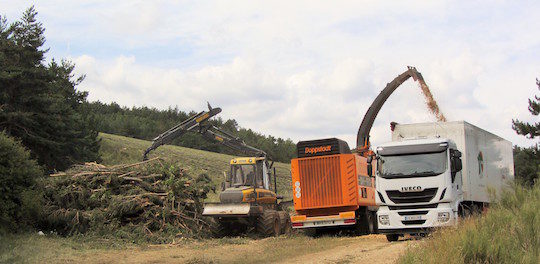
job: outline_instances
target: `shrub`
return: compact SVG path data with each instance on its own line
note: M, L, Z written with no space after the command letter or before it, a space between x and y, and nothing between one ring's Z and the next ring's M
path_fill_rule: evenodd
M30 153L16 140L8 136L4 132L0 132L0 231L4 232L8 230L17 230L34 222L38 214L40 199L39 191L34 188L37 178L43 175L43 171L36 161L30 158Z
M480 217L468 219L455 228L442 229L434 233L432 238L423 241L416 247L410 248L400 260L401 263L525 263L539 263L540 245L540 185L536 184L533 188L525 188L516 184L510 189L503 193L500 200L492 206L488 213Z

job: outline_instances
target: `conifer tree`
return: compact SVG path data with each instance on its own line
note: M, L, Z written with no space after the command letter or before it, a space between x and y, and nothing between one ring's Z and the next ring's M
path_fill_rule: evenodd
M540 122L535 122L534 124L530 124L525 122L522 122L516 119L517 120L512 120L513 125L512 127L519 135L523 135L527 137L532 139L540 135ZM540 112L540 96L534 96L534 100L532 99L528 100L529 105L528 109L531 114L535 116L538 116ZM540 91L540 82L537 78L536 83Z
M526 185L531 185L535 184L540 176L540 150L538 144L528 148L521 148L517 146L514 147L514 165L516 178ZM533 139L540 135L540 121L533 124L522 122L516 119L517 120L512 120L512 127L516 132L517 134L526 136L528 138ZM531 114L535 116L538 116L540 112L540 96L535 96L534 99L528 99L529 104L528 109ZM537 78L536 83L540 91L540 82Z
M8 24L6 18L0 18L0 129L12 136L19 138L37 160L49 170L55 169L62 170L74 163L97 160L99 145L96 132L83 108L86 101L87 93L76 90L76 86L83 80L83 76L75 79L73 74L74 64L64 60L59 63L53 59L49 64L45 64L45 54L48 50L43 48L45 41L43 25L36 20L37 11L32 7L25 11L20 21Z

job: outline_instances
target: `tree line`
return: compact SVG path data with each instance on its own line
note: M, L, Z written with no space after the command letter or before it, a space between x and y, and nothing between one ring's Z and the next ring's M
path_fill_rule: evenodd
M77 90L76 86L84 80L84 76L74 76L73 72L75 65L66 59L45 61L45 28L36 19L37 11L32 7L24 12L21 19L10 24L5 17L0 16L0 131L4 131L6 135L17 139L31 152L31 156L48 171L65 169L72 164L88 161L99 161L99 142L98 131L149 140L196 113L180 111L177 107L163 110L147 107L126 107L113 103L87 102L87 92ZM240 137L248 144L264 150L276 161L289 162L295 155L295 144L291 140L267 136L249 129L239 127L234 119L224 120L219 117L209 121L214 125ZM530 182L538 177L538 146L528 148L514 147L516 164L524 164L515 170L518 177ZM227 148L215 142L208 141L196 133L188 133L172 142L176 145L222 153L234 154ZM529 124L513 119L513 128L518 133L534 140L539 134L539 123ZM538 95L529 100L529 110L534 117L539 115ZM538 79L536 84L540 87Z
M142 139L151 140L160 134L197 113L193 111L187 112L179 110L178 107L163 110L147 107L125 107L121 106L116 103L103 103L98 101L85 104L86 111L91 114L95 127L98 131L113 134ZM211 124L244 140L247 144L263 150L275 161L284 162L288 163L296 154L296 145L292 140L266 136L253 130L240 127L235 119L222 120L219 116L208 121ZM217 142L208 140L198 133L192 132L185 134L171 142L170 144L191 148L229 154L239 154Z

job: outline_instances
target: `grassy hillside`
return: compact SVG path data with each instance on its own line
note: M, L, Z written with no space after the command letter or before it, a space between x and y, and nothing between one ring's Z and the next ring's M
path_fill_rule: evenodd
M422 242L419 246L409 249L405 255L400 259L400 263L540 263L540 183L531 189L525 189L518 185L504 194L499 202L491 207L486 215L476 218L472 218L465 221L456 228L443 229L433 234L433 237Z
M234 156L170 145L166 145L160 147L149 154L149 158L158 157L178 163L183 168L193 175L204 173L208 174L216 185L219 194L221 184L224 180L223 172L229 170L229 162ZM103 159L102 163L106 165L111 165L123 163L132 163L141 161L144 150L150 146L151 142L137 139L114 135L110 134L100 133L101 145L100 153ZM286 199L291 199L291 186L290 165L277 162L273 164L276 168L278 188L278 193L284 195ZM209 201L215 201L218 195L212 193L209 198Z

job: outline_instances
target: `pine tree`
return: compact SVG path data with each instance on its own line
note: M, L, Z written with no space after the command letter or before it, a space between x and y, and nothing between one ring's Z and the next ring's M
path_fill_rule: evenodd
M519 135L523 135L527 137L532 139L540 135L540 121L533 124L522 122L516 119L517 120L512 120L512 127ZM530 98L528 101L529 105L528 109L531 114L535 116L538 116L540 112L540 96L534 96L534 100ZM540 91L540 82L537 78L536 83Z
M84 77L74 78L73 73L74 65L67 61L62 60L59 64L53 59L47 66L44 62L44 56L47 50L42 48L45 42L44 28L36 19L37 11L32 7L25 11L21 20L8 25L6 18L0 18L0 129L12 136L19 138L37 160L49 170L55 169L62 170L74 163L98 159L99 143L97 139L97 133L83 108L86 101L87 93L77 91L75 87L82 81Z
M526 185L534 185L540 176L540 150L538 144L537 145L527 148L521 148L517 146L514 147L514 163L516 178ZM528 138L533 139L540 135L540 121L533 124L522 122L516 119L517 120L512 120L512 127L516 132L517 134L526 136ZM529 104L528 109L534 116L538 116L540 112L540 97L535 95L534 100L532 99L527 100ZM540 82L537 78L536 83L540 91Z

